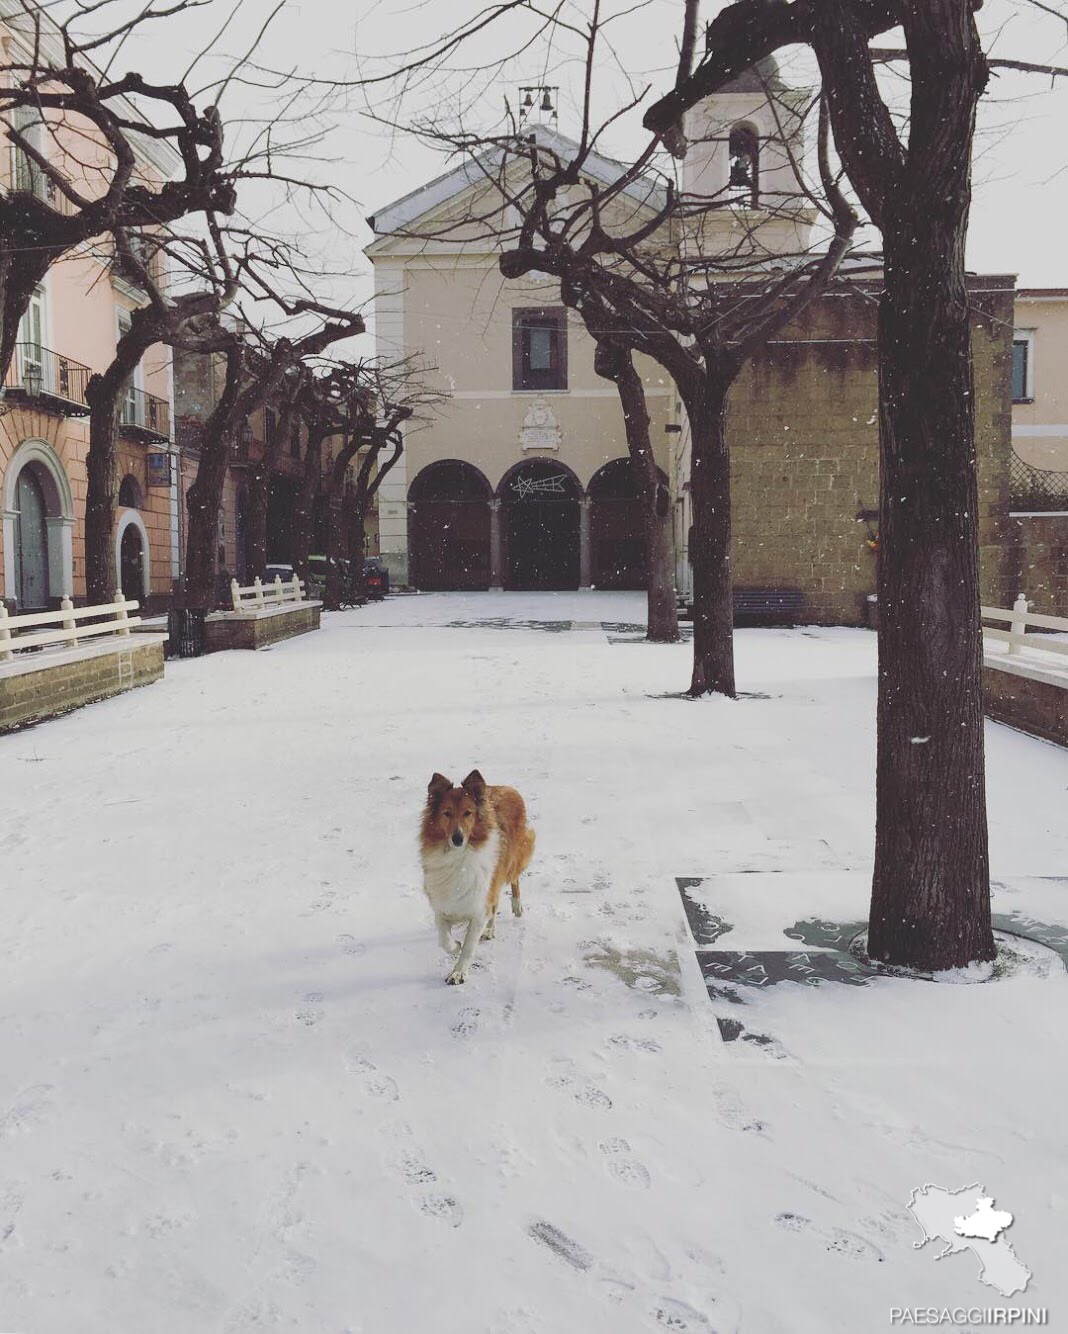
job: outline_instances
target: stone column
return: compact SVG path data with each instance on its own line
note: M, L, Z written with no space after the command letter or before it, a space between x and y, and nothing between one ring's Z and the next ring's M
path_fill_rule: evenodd
M583 497L580 501L579 530L579 579L580 589L589 589L591 585L591 557L590 516L591 500L587 497Z
M498 592L503 590L502 564L501 521L501 502L497 497L489 501L490 519L490 591Z

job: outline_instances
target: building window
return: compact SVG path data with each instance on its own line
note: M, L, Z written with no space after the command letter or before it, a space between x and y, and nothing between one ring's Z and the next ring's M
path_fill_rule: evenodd
M1028 402L1034 399L1033 351L1034 335L1033 331L1016 330L1013 337L1012 352L1012 402Z
M566 312L559 308L521 308L513 311L513 390L567 390Z
M264 444L269 447L273 445L275 441L276 429L276 415L273 409L268 407L264 409Z
M733 126L729 136L729 157L730 165L729 188L732 193L736 191L744 192L744 202L755 207L758 201L759 181L759 140L755 129L746 123Z

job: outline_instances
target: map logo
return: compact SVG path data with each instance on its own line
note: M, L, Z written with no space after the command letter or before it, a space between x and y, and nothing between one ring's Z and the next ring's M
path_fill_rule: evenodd
M913 1244L919 1250L934 1240L944 1242L944 1248L934 1256L936 1260L968 1250L979 1260L979 1281L993 1288L1004 1298L1026 1289L1032 1274L1018 1258L1003 1234L1013 1223L1013 1214L995 1208L995 1199L987 1194L983 1185L976 1183L953 1191L930 1183L913 1191L908 1208L923 1233L922 1240Z

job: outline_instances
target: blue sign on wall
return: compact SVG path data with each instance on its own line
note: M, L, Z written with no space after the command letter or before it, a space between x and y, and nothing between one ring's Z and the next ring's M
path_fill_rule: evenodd
M171 455L167 452L149 452L147 456L147 481L149 487L171 487Z

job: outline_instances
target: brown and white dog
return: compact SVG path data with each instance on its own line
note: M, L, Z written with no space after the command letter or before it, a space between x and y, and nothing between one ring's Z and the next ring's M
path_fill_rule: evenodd
M531 861L536 836L526 823L525 803L518 792L507 786L489 786L475 769L456 787L438 772L431 777L421 825L420 838L424 888L433 910L441 947L456 960L446 979L449 984L463 984L477 942L494 937L496 912L503 885L510 884L513 915L521 916L520 877ZM452 933L456 926L465 928L462 942L454 941Z

